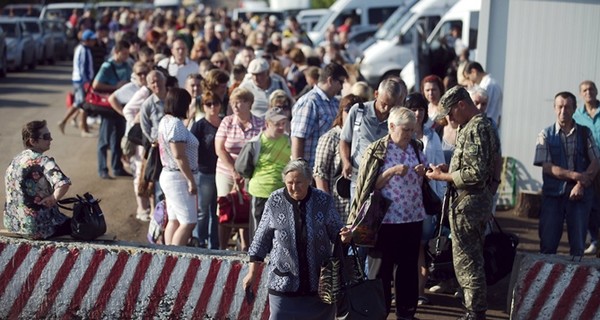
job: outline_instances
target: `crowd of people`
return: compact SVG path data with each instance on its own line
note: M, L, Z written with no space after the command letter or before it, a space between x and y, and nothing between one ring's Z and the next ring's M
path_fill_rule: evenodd
M163 242L168 245L195 245L210 249L231 249L232 230L239 250L248 251L251 265L242 285L250 287L256 276L256 266L269 255L269 299L272 319L288 319L292 313L303 318L332 319L336 311L316 299L319 270L337 236L347 243L351 237L350 227L374 189L392 202L383 219L375 247L359 250L369 277L382 279L388 313L394 296L397 319L413 319L418 305L429 303L424 291L428 283L427 243L433 236L440 212L425 212L421 185L427 182L438 197L451 196L449 225L456 278L454 284L440 283L429 287L432 292L451 290L461 296L467 313L460 319L484 319L487 307L485 274L483 270L483 237L494 208L496 191L500 181L501 150L499 137L502 97L500 88L478 62L468 62L460 68L465 86L446 87L442 78L431 74L422 79L419 92L409 94L400 77L385 78L374 91L359 80L346 54L331 54L330 46L344 51L344 28L331 36L328 43L313 47L293 16L283 23L272 17L251 17L248 22L232 21L223 9L204 8L191 12L135 12L125 8L93 19L88 12L70 17L80 40L73 57L73 104L57 127L63 134L73 115L83 138L98 138L98 177L133 176L133 196L136 200L136 219L150 221L155 203L164 198L168 215ZM572 255L583 256L589 212L598 210L590 191L598 168L597 88L591 80L580 85L586 108L576 111L576 98L570 93L559 93L555 99L557 123L539 134L535 164L543 167L545 208L540 219L541 253L555 253L566 216ZM52 159L42 154L49 149L52 137L45 121L32 121L23 128L24 151L14 159L6 174L7 203L4 213L6 228L37 240L68 233L68 218L59 212L55 202L67 193L70 182ZM235 191L251 195L248 224L219 224L217 199ZM99 129L95 133L83 104L88 90L108 93L113 114L102 114ZM163 169L150 192L140 192L146 158L151 148L158 148ZM236 160L247 148L252 170L240 170ZM590 234L597 236L598 220L590 220ZM340 189L342 179L348 179L349 192ZM21 180L32 187L21 191ZM596 248L596 237L586 252ZM131 138L139 131L138 143ZM592 130L574 124L574 120Z

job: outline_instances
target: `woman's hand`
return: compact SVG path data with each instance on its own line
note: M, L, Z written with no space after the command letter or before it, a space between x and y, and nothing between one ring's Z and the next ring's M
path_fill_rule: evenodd
M347 227L343 227L340 231L339 235L340 235L342 243L348 243L350 242L352 238L352 234L351 230Z
M414 167L414 171L421 177L423 177L425 175L426 171L426 169L425 165L421 164L418 165Z
M37 203L35 204L42 205L49 208L54 206L57 204L57 200L53 194L51 195L46 197L37 202Z
M193 195L196 195L197 193L197 186L195 182L193 181L188 181L188 192Z
M399 176L404 177L408 172L409 167L405 165L401 164L399 164L393 167L394 173L394 175L398 175Z

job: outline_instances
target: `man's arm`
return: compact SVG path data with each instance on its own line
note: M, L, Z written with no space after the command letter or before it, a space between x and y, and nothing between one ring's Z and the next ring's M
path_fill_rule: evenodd
M340 157L343 163L342 174L345 178L350 179L352 172L352 164L350 156L351 150L351 143L347 142L343 140L340 140L340 146L339 144L340 153Z
M305 157L304 156L304 150L305 138L293 137L291 139L292 144L291 145L291 149L292 159L296 159Z

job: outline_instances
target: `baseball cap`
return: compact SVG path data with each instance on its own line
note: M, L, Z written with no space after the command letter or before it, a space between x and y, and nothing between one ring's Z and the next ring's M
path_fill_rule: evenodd
M287 117L284 113L282 108L276 107L272 108L269 108L265 114L265 120L275 123L281 120L286 119L287 119Z
M97 38L95 32L89 29L87 29L83 31L82 36L82 40L85 41L92 40Z
M253 60L249 64L248 68L248 72L251 74L256 74L264 72L269 70L269 63L263 58L257 58Z
M458 85L448 90L440 99L438 110L439 112L435 119L438 120L443 118L449 114L451 107L455 105L460 101L464 99L469 98L470 100L470 96L468 92L464 87Z

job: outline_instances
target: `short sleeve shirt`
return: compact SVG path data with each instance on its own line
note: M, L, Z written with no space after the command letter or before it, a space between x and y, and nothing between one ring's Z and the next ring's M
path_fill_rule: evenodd
M50 208L37 204L40 200L53 194L55 189L71 183L70 179L63 173L53 158L28 149L23 151L14 158L6 171L5 179L6 195L6 201L4 213L4 226L10 231L36 239L42 239L51 236L55 231L55 227L65 222L67 217L60 213L57 206Z
M260 139L261 146L260 151L253 175L249 182L248 193L256 197L264 198L268 198L272 192L284 186L281 174L284 168L290 159L291 151L291 147L289 137L284 135L275 140L268 139L265 134L261 134Z
M331 127L336 116L339 105L339 101L335 98L328 98L326 94L316 85L313 89L299 99L293 107L292 111L291 130L291 136L304 139L304 159L308 161L312 169L315 158L318 139L326 133Z
M415 151L411 145L407 146L406 151L394 144L390 138L384 163L379 174L390 168L399 164L407 165L409 168L408 173L402 177L397 175L393 176L381 190L383 196L392 202L384 218L382 223L391 224L398 224L422 221L425 217L425 210L423 205L422 192L422 178L417 174L413 168L419 163ZM422 163L427 163L425 156L421 153L420 155Z
M359 125L355 131L355 124L359 110L359 104L355 104L350 110L341 132L340 139L351 144L351 158L353 169L353 173L351 177L354 181L358 175L358 170L362 156L367 147L372 143L388 134L388 126L387 119L380 121L377 117L375 111L375 101L364 102L364 112Z
M235 115L229 115L223 119L216 134L215 139L225 140L225 150L230 154L234 161L237 157L243 146L247 141L258 135L265 125L264 120L255 116L251 116L251 120L249 126L245 128L239 123ZM221 158L220 157L217 161L217 168L216 172L228 176L232 175Z
M185 143L185 153L188 159L190 168L193 172L198 172L198 141L194 135L187 129L181 120L171 115L165 115L160 121L158 129L158 138L160 157L164 168L168 170L175 171L180 170L171 149L170 143Z
M95 80L101 83L111 85L117 85L120 81L125 80L129 80L131 76L132 70L131 66L125 62L120 64L115 61L112 58L108 61L103 63L101 67L96 76Z

